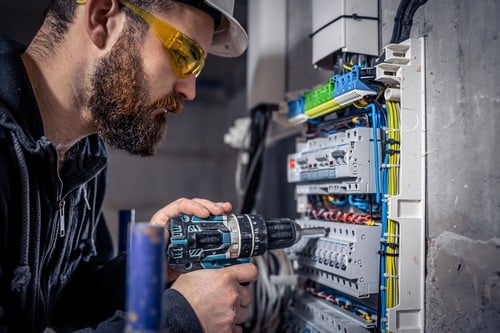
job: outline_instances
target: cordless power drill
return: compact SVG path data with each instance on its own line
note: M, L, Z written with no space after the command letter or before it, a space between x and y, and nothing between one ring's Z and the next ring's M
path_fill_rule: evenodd
M196 216L182 215L169 219L170 241L167 251L169 265L176 270L185 271L190 271L203 268L218 268L250 261L250 257L262 255L268 250L284 248L289 247L298 242L302 236L322 237L327 234L329 228L301 228L294 220L287 218L264 218L259 215L239 214L211 216L207 218L200 218Z

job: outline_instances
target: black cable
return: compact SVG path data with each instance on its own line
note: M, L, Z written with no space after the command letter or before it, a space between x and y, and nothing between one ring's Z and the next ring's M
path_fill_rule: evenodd
M398 8L396 15L394 19L394 24L393 31L390 43L399 43L409 38L413 21L414 14L419 7L427 2L427 0L402 0Z
M316 34L323 30L337 21L344 18L346 19L363 20L374 20L379 21L379 17L374 17L358 15L357 13L354 13L350 15L342 15L338 16L334 19L328 22L319 28L315 31L309 34L309 38L313 38Z
M416 0L411 2L406 11L402 21L402 30L400 38L398 42L400 42L409 38L413 21L413 18L416 11L419 7L427 2L427 0Z
M394 18L394 23L392 36L390 42L391 43L396 43L400 40L402 25L402 21L407 8L409 4L412 0L402 0L399 5L396 14Z
M245 214L251 214L255 204L256 195L258 191L259 183L262 170L266 136L268 125L273 111L278 110L278 106L274 104L259 104L251 110L250 140L249 157L249 162L245 173L244 190L241 206L238 213Z

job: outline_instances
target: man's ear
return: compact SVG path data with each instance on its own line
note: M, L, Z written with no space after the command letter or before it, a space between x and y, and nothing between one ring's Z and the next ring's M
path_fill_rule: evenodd
M85 12L84 26L89 37L96 46L97 48L102 49L108 47L110 42L117 39L123 25L123 21L124 17L120 10L119 4L119 0L87 0Z

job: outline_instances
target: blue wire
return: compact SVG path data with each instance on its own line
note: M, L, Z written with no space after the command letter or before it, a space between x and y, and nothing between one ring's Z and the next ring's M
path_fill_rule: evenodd
M333 289L326 287L318 289L321 291L323 291L339 300L344 302L344 303L348 302L351 303L354 308L363 310L371 314L376 314L376 310L359 303L354 300L341 296Z
M378 173L379 175L378 151L377 126L378 128L377 113L377 109L373 103L368 104L365 108L371 108L372 126L373 137L374 147L375 174L376 192L376 203L380 205L380 189L379 178Z
M381 291L380 289L381 295L381 315L384 319L386 316L386 300L387 296L386 289L386 282L384 276L386 272L385 268L386 264L386 259L383 254L381 257ZM388 229L388 220L387 216L388 210L388 205L385 200L382 204L382 233L381 238L384 239ZM387 182L387 171L385 168L382 172L383 179L383 183L386 184ZM385 253L387 248L385 244L382 244L381 247L382 253ZM386 322L382 321L381 322L382 331L385 331ZM387 189L385 185L382 193L387 194Z
M348 202L348 201L346 198L345 200L341 200L337 201L332 200L330 201L333 205L340 206L346 205Z
M386 259L384 255L381 255L380 266L381 264L380 270L381 278L380 276L381 284L380 292L381 302L381 318L379 320L381 326L381 330L383 333L386 329L386 322L381 319L386 317L386 300L387 296L386 289L386 282L384 276L385 272L385 265ZM382 233L381 238L384 239L384 235L387 233L388 227L388 204L385 199L382 203L382 226L381 231ZM381 172L382 176L382 192L384 196L388 193L388 171L385 167ZM385 153L384 159L384 163L387 164L388 162L389 155ZM386 245L382 244L381 245L382 254L386 252Z
M368 211L369 209L369 202L363 199L357 198L354 194L353 196L352 194L348 196L350 206L354 206L364 211Z

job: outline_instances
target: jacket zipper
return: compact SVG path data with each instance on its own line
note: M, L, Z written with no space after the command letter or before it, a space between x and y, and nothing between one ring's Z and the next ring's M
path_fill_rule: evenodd
M87 210L91 210L91 209L87 196L87 191L85 186L84 185L83 190L84 194L83 195Z
M65 210L64 212L65 204L65 200L61 200L59 203L59 208L60 226L59 235L60 237L64 237L65 235Z

